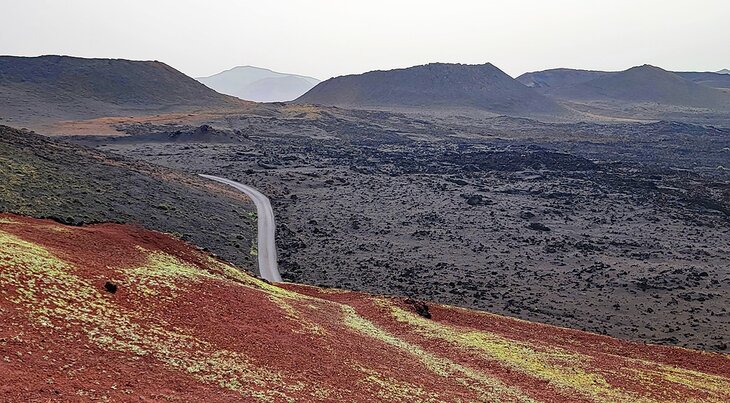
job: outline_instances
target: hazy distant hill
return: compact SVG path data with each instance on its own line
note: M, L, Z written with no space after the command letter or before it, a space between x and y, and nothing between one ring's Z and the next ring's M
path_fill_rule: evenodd
M362 74L338 77L322 82L297 100L297 102L360 108L375 107L396 107L435 109L479 109L501 114L520 115L542 114L547 115L561 115L567 111L554 101L519 83L491 64L471 65L435 63L414 67L385 71L375 71Z
M730 75L730 70L728 69L724 69L717 72L719 74L726 74Z
M730 95L719 90L702 85L681 77L677 74L649 65L642 65L618 73L602 75L592 80L561 88L551 91L553 95L562 99L586 101L618 101L630 103L650 102L665 105L672 105L725 110L730 110Z
M590 81L600 77L618 74L620 72L595 71L572 69L560 68L522 74L516 80L529 87L537 88L542 93L548 94L557 89L564 88ZM681 77L699 84L715 88L725 89L730 88L730 74L707 72L676 72L676 74Z
M200 82L219 92L247 100L261 102L291 101L305 93L320 82L318 79L299 75L279 73L271 70L249 66L241 66L207 77L197 78Z
M129 114L145 114L169 111L178 111L222 106L241 101L218 93L165 64L157 61L135 61L116 59L89 59L60 56L22 57L0 56L0 117L18 122L89 118L104 116L123 116Z

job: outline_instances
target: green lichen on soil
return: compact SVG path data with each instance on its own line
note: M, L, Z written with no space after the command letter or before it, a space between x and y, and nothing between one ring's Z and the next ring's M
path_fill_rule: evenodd
M312 321L305 319L306 315L305 310L317 310L317 304L322 301L304 295L289 291L285 289L257 279L247 274L243 273L238 269L232 266L209 257L208 262L215 271L221 273L226 278L239 282L242 286L259 291L263 291L271 302L281 309L286 318L296 323L299 327L291 330L296 333L320 336L326 335L326 331L323 327Z
M33 321L47 327L51 327L72 337L74 332L80 332L101 349L125 352L140 356L149 356L171 367L185 372L201 381L214 384L238 392L243 396L265 400L288 399L288 393L300 390L305 386L298 382L285 381L281 373L268 369L263 365L254 363L241 353L218 348L214 345L178 330L165 329L155 317L138 317L138 313L129 311L118 305L75 273L75 268L52 254L39 245L26 241L0 230L0 249L4 258L0 270L0 285L15 290L11 301L25 309ZM152 257L157 268L170 266L171 260L165 257ZM185 276L191 275L189 266L173 269ZM156 276L155 269L148 269L147 273Z
M142 266L125 269L124 273L127 281L133 289L147 296L157 296L162 294L168 299L176 298L181 287L186 287L190 284L198 283L206 279L217 279L222 280L223 278L203 270L196 266L181 260L171 255L157 251L148 251L140 247L136 248L146 255L146 261Z
M354 369L364 374L364 378L360 382L366 384L375 390L375 395L383 401L394 402L438 402L445 400L437 394L432 392L428 392L422 388L409 382L396 379L392 377L386 376L375 370L359 365L355 365Z
M249 253L250 255L255 257L258 256L258 249L257 242L254 240L253 239L250 246Z
M457 363L445 357L441 357L424 349L417 345L398 338L382 329L372 322L361 316L351 306L341 305L345 324L352 329L398 349L414 357L431 371L442 377L450 379L470 389L479 396L487 401L532 402L531 398L518 389L507 385L498 379Z
M251 267L255 260L247 247L256 234L256 222L249 219L255 207L246 200L211 189L206 180L177 173L158 166L127 160L119 156L61 142L35 134L0 126L0 211L40 218L51 218L57 221L73 225L106 222L125 222L144 223L151 228L162 232L184 234L185 239L210 250L243 267ZM232 244L228 238L234 232L240 239Z
M571 393L576 393L592 400L620 402L644 402L657 401L612 386L602 374L597 372L592 357L557 347L537 344L508 339L494 333L446 326L434 321L425 319L383 300L379 300L381 306L390 306L393 317L426 338L445 340L455 346L494 360L515 370L546 381L558 388ZM620 371L607 371L603 373L615 379L622 379L631 374L648 382L654 391L658 389L652 382L661 381L671 381L706 395L715 400L721 400L723 389L727 385L726 380L719 377L637 359L631 359L631 368ZM676 388L672 388L673 394L666 394L664 398L671 401L682 400L683 396L677 395Z

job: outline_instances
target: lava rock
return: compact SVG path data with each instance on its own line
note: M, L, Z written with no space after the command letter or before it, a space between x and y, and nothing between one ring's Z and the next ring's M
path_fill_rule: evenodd
M405 300L405 304L411 305L417 314L427 319L431 319L432 315L430 314L428 305L425 302L409 298Z
M533 222L528 225L528 228L533 230L546 232L551 231L551 229L545 225L541 223Z
M118 285L109 281L107 281L104 285L104 290L112 294L116 293L118 289Z

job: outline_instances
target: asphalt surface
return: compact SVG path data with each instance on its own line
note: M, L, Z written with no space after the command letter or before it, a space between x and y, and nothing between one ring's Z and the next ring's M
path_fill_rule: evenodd
M268 198L257 190L249 186L227 179L210 175L201 174L202 177L216 181L233 187L249 196L252 200L257 208L258 223L258 239L257 244L259 273L261 277L269 281L276 282L281 282L282 280L278 269L277 254L275 239L275 223L273 211L270 202Z

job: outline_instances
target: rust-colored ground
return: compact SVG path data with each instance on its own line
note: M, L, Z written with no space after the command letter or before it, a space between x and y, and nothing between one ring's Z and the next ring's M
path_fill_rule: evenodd
M226 119L242 115L253 116L268 116L272 114L289 118L297 116L297 118L316 119L324 108L314 106L293 104L281 105L263 104L246 101L241 101L235 105L228 108L223 108L208 110L200 110L185 112L173 112L150 115L143 115L108 117L103 117L85 120L70 120L31 124L28 126L41 133L52 136L56 135L125 136L124 132L117 129L124 124L153 124L157 125L172 124L192 125L211 124L219 123L225 125Z
M402 300L293 284L269 285L170 236L128 226L116 225L69 227L47 221L0 214L0 401L65 401L109 399L119 401L450 401L604 401L609 402L730 401L730 358L724 355L632 343L578 331L536 324L458 308L431 305L432 319L423 318ZM115 294L104 290L107 280L119 286Z

